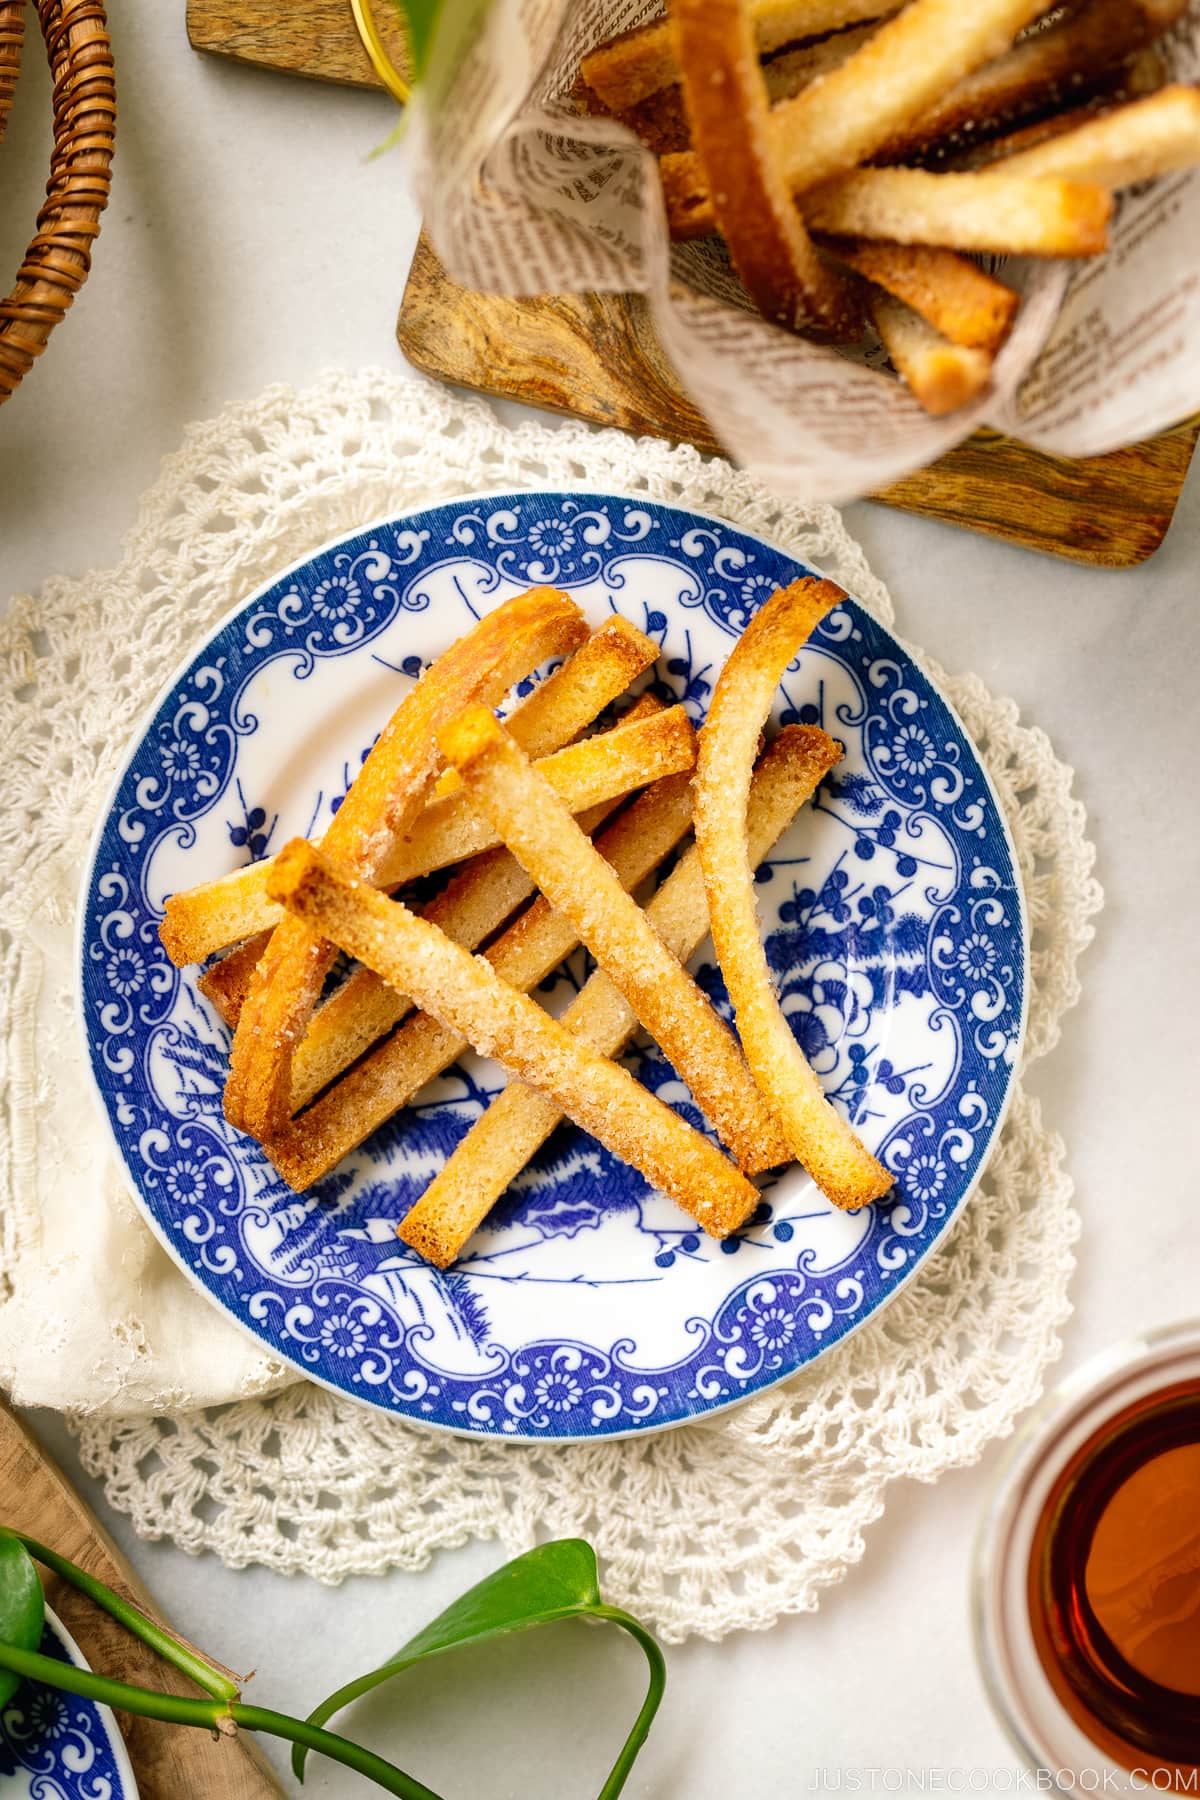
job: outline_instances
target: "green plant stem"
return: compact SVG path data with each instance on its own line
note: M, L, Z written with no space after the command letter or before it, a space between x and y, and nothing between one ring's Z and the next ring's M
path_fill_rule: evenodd
M239 1686L226 1672L215 1667L191 1647L183 1644L139 1609L123 1599L101 1581L58 1553L23 1533L5 1527L6 1532L22 1544L29 1555L83 1593L165 1660L215 1698L234 1701L240 1693Z
M235 1722L249 1730L264 1731L304 1746L352 1768L375 1782L386 1791L401 1796L406 1800L440 1800L439 1796L426 1786L377 1755L352 1741L288 1715L236 1702L230 1709Z
M614 1800L623 1790L635 1760L647 1737L665 1690L666 1671L664 1658L656 1640L635 1618L619 1609L603 1605L590 1608L590 1616L616 1624L636 1640L645 1653L650 1669L650 1679L646 1697L632 1728L597 1800Z
M440 1800L433 1791L382 1758L345 1738L279 1712L218 1698L201 1699L164 1694L123 1683L37 1653L0 1643L0 1666L38 1683L85 1697L121 1711L166 1722L229 1733L233 1726L269 1733L299 1743L367 1777L385 1791L406 1800Z
M39 1683L89 1698L113 1708L167 1722L218 1730L228 1729L232 1702L222 1699L170 1695L133 1686L36 1652L24 1651L0 1641L0 1665Z

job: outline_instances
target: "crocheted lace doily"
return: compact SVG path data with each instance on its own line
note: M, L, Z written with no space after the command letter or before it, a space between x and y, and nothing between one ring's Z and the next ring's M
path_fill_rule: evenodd
M949 1239L883 1314L796 1379L710 1422L639 1440L564 1448L464 1440L424 1431L295 1380L207 1308L152 1244L117 1175L87 1094L75 1035L70 917L92 827L126 738L186 650L247 592L309 549L374 516L481 488L585 483L714 512L822 566L889 623L893 605L833 508L785 506L746 476L690 450L569 425L502 428L486 406L417 382L370 372L330 375L302 394L278 387L191 430L144 503L119 567L18 599L0 637L0 717L8 794L0 808L5 1104L0 1120L0 1374L19 1399L56 1403L71 1413L85 1463L142 1534L329 1581L394 1565L417 1568L438 1548L483 1536L515 1552L546 1536L580 1533L598 1546L607 1596L653 1622L667 1641L770 1625L780 1614L805 1610L863 1554L863 1529L882 1512L886 1483L903 1474L926 1480L972 1460L1035 1399L1058 1349L1078 1226L1062 1145L1020 1085L980 1190ZM1033 927L1033 993L1025 1066L1055 1046L1062 1014L1077 998L1076 962L1100 902L1082 808L1048 740L978 678L934 672L958 707L1004 800L1020 856ZM72 1253L56 1250L49 1218L66 1176L71 1176Z

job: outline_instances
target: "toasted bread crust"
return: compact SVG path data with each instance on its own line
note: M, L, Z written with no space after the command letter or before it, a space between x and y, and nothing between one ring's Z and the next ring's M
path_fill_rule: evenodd
M298 1113L411 1011L411 1003L367 968L358 968L315 1012L293 1058L291 1097L292 1110ZM472 951L495 931L533 894L533 882L507 850L497 848L468 862L422 910L422 915L458 943ZM204 976L198 984L228 1024L234 1025L253 969L265 945L265 935L232 953ZM579 823L590 835L621 803L614 798L580 815ZM663 703L645 694L630 708L629 720L663 711Z
M941 247L900 245L877 240L830 238L823 241L830 252L861 275L913 309L952 343L994 354L1005 341L1019 306L1018 294L963 255Z
M770 104L791 96L845 61L876 29L877 20L844 29L810 43L787 47L763 61L762 72ZM578 97L589 112L610 114L628 127L652 151L658 156L685 151L691 146L690 128L681 88L677 83L657 90L636 103L612 112L581 78Z
M1185 9L1185 0L1089 0L1081 10L1014 46L1004 55L955 84L916 119L893 133L879 147L878 154L889 160L908 159L934 145L964 136L988 136L1035 113L1076 102L1110 77L1119 75L1125 60L1154 41Z
M913 0L837 68L773 110L770 129L774 153L790 191L799 194L874 155L890 139L934 105L947 88L1007 49L1017 32L1044 10L1043 0L935 0Z
M810 239L779 172L769 138L770 110L744 0L674 0L672 15L683 76L683 91L694 143L707 169L721 171L711 193L715 218L743 284L764 316L788 329L835 339L854 339L861 331L862 312L857 284L825 261Z
M611 729L567 746L540 762L540 774L573 813L637 789L649 781L693 766L696 735L683 706L672 706L652 716L625 721ZM430 804L382 865L376 885L391 890L426 873L458 863L497 845L500 835L476 810L465 793L458 791Z
M1185 0L1088 0L1082 9L1042 32L1036 33L955 83L915 117L883 134L858 160L896 161L927 158L933 151L948 157L976 137L986 138L1034 114L1084 98L1111 83L1134 94L1155 83L1158 64L1141 62L1135 54L1154 42L1185 9ZM681 242L714 234L718 227L703 161L692 150L684 149L662 156L660 175L671 235ZM790 107L798 136L804 120L798 115L802 93L774 108L775 126ZM861 53L878 55L881 31ZM838 72L843 80L849 61Z
M441 656L406 695L368 755L323 839L330 852L367 881L375 878L391 849L417 817L439 769L436 733L440 724L469 700L499 701L512 686L548 658L575 650L589 634L583 616L569 595L539 587L502 604ZM295 918L287 918L276 929L256 969L235 1031L224 1108L231 1124L262 1138L281 1128L290 1115L290 1073L293 1051L311 1016L335 951Z
M1167 85L1168 68L1160 50L1149 46L1125 62L1103 82L1090 84L1090 91L1079 104L1035 118L978 141L940 140L923 160L927 166L967 171L987 167L1070 131L1128 102L1149 96Z
M987 252L1076 257L1100 254L1107 246L1107 230L1112 211L1112 196L1096 184L1005 174L1002 169L960 174L901 168L871 168L840 177L805 195L805 207L814 229L830 233Z
M398 1228L401 1239L443 1269L453 1261L491 1208L563 1118L554 1102L521 1082L512 1082L474 1124ZM757 866L842 753L841 746L814 726L789 726L782 731L756 767L747 813L751 860ZM709 933L708 911L698 854L693 846L648 903L645 914L672 953L686 964ZM561 1022L607 1057L619 1055L637 1028L636 1014L605 973L596 970L564 1014Z
M579 936L626 997L710 1121L748 1174L774 1166L788 1154L777 1126L753 1082L734 1037L695 982L666 949L641 910L533 766L488 709L473 706L443 729L440 740L480 812L486 815L550 901L572 923Z
M280 1137L264 1147L280 1174L299 1192L311 1186L462 1054L468 1042L429 1014L418 1011L385 1041L294 1120ZM684 773L654 784L598 838L597 848L628 890L637 887L674 847L691 825L690 778ZM513 987L527 993L575 950L579 939L570 924L539 895L484 953L492 968ZM371 969L362 968L351 981L393 998L404 1011L411 1005ZM430 907L423 915L468 949L475 946L457 934Z
M846 1120L832 1107L798 1045L774 991L759 929L748 835L748 803L755 743L786 669L821 619L848 596L832 582L806 577L777 592L754 616L734 647L716 685L701 742L695 790L695 826L714 943L750 1068L786 1132L791 1148L828 1198L839 1207L854 1208L888 1192L894 1177L871 1156Z
M670 18L658 19L613 38L582 58L581 77L607 110L619 114L680 81L680 64ZM749 8L756 54L767 55L794 41L818 36L896 12L904 0L750 0Z
M687 765L694 754L694 735L683 709L673 707L651 717L631 714L612 730L567 746L540 760L544 773L574 811L583 811ZM281 910L270 902L268 888L272 859L265 858L221 878L170 897L159 935L173 961L181 967L280 922ZM497 835L479 820L460 790L430 800L407 834L389 846L376 871L376 884L388 889L494 847Z
M1079 124L1075 129L1010 156L997 167L1010 174L1092 181L1112 191L1200 162L1200 90L1183 84L1166 87L1158 93Z
M333 940L486 1054L495 1057L512 1073L549 1093L564 1111L614 1153L639 1168L653 1185L675 1198L701 1225L722 1235L744 1221L758 1204L758 1191L715 1146L619 1067L589 1048L527 996L514 990L482 959L453 944L438 930L329 860L319 848L296 839L280 853L272 873L272 895L313 938Z
M235 947L199 976L196 984L199 992L207 999L224 1023L232 1029L236 1026L254 971L269 941L270 931L262 931Z
M916 312L892 295L876 291L870 299L871 317L894 366L926 411L935 416L949 414L976 397L989 385L993 359L988 352L951 343Z

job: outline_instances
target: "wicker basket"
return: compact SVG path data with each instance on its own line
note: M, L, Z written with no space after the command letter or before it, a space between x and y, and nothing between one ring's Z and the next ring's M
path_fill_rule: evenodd
M24 11L23 0L0 0L0 144L3 140L8 115L19 69L24 26Z
M114 67L101 0L37 0L37 10L53 82L54 141L46 199L38 216L37 227L8 298L0 303L0 404L16 389L81 287L90 268L91 246L109 193L116 113ZM0 127L2 131L20 48L22 0L0 0Z

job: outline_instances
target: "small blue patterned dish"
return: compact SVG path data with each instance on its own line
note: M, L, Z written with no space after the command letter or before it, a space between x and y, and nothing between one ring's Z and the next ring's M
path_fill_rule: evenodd
M32 1682L23 1682L0 1713L0 1800L137 1800L138 1788L119 1729L108 1706ZM86 1670L89 1665L55 1614L47 1609L40 1649L41 1654Z
M445 1276L398 1242L394 1227L503 1079L498 1069L471 1055L306 1196L285 1188L254 1144L227 1127L220 1109L229 1035L158 944L165 896L327 826L376 731L420 669L485 611L534 582L567 588L596 624L617 609L663 645L659 673L699 721L731 642L772 589L807 571L790 556L722 522L645 501L584 493L523 493L459 501L364 529L285 573L227 620L173 681L137 737L101 822L81 901L81 999L88 1056L117 1148L152 1227L186 1273L232 1318L307 1376L384 1409L458 1431L512 1438L574 1440L645 1431L693 1420L784 1379L873 1315L934 1248L975 1185L1003 1118L1021 1046L1027 993L1027 940L1016 859L994 791L954 712L897 641L853 601L826 619L781 686L777 719L817 722L845 741L847 756L759 873L758 891L770 959L796 1033L826 1087L897 1178L888 1200L850 1215L833 1210L798 1168L767 1182L752 1226L719 1246L589 1137L561 1126ZM651 1044L630 1051L632 1072L697 1122L686 1091ZM552 1009L577 989L587 964L579 955L543 991ZM703 956L694 967L717 1004L727 1004L718 973Z

